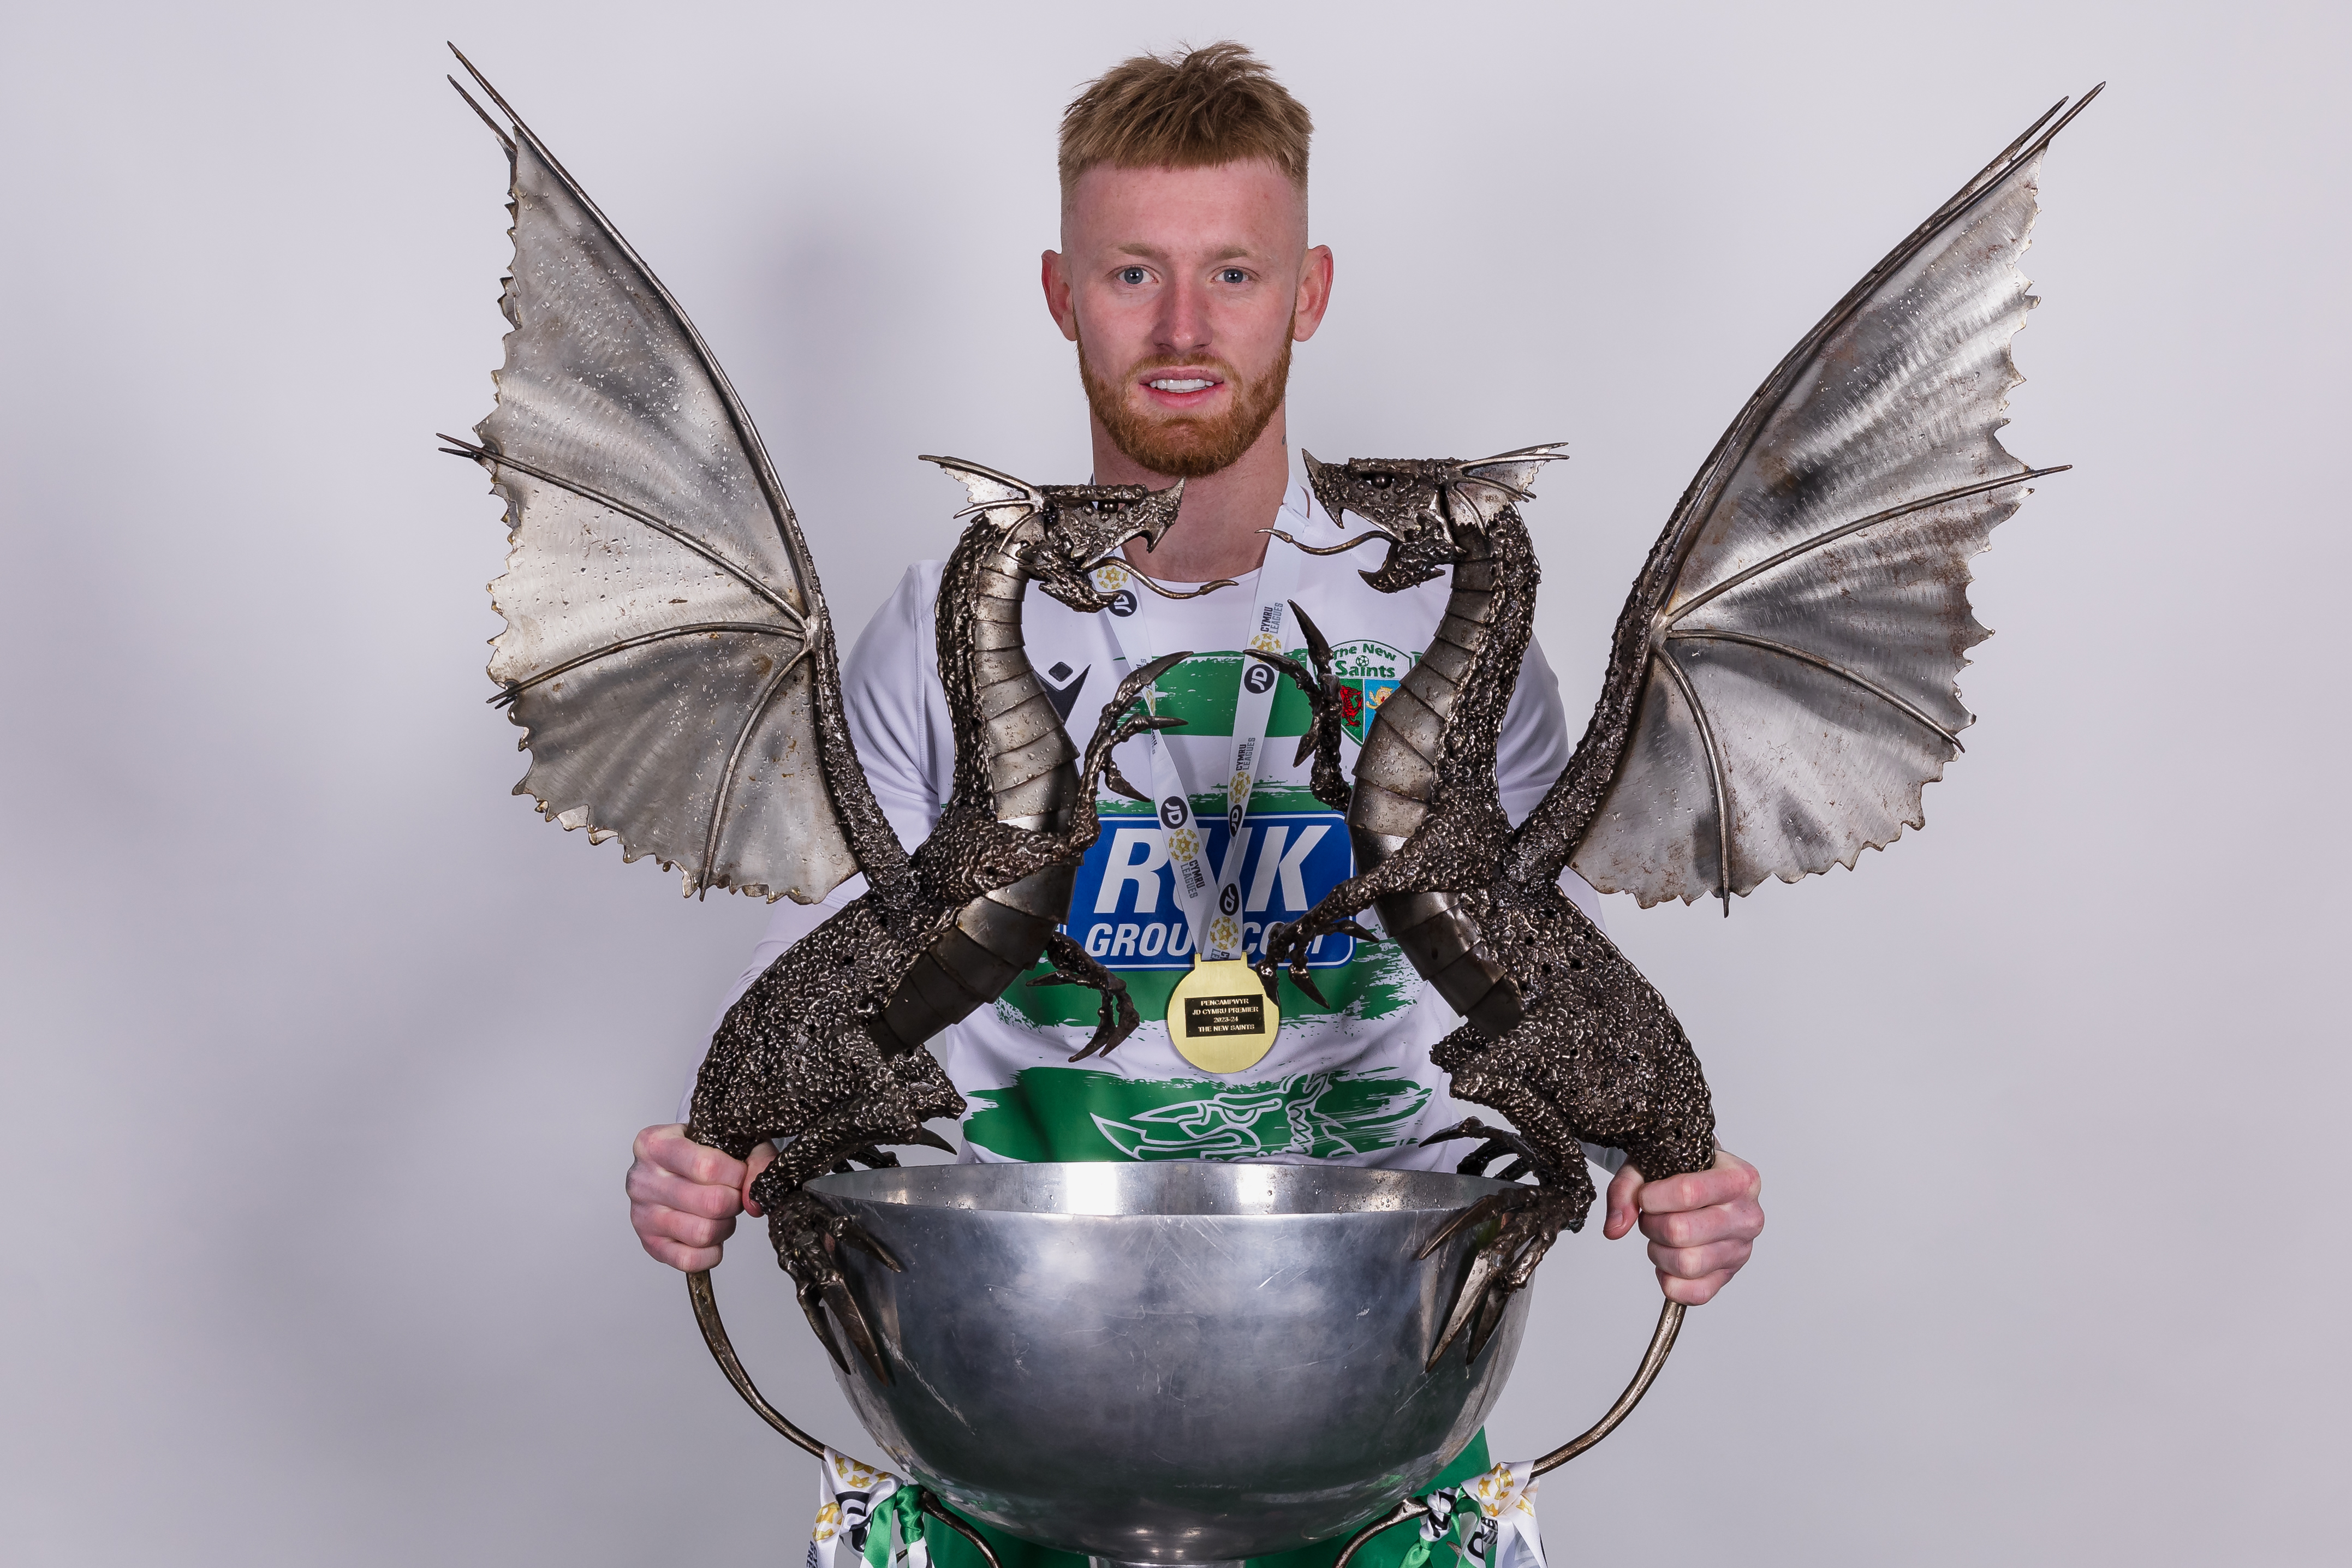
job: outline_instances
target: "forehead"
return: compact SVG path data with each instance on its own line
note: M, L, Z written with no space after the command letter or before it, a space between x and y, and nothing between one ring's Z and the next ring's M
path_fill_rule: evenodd
M1201 168L1120 168L1100 163L1084 172L1074 183L1063 211L1063 248L1080 255L1122 251L1174 256L1270 256L1305 250L1306 197L1270 161L1250 160Z

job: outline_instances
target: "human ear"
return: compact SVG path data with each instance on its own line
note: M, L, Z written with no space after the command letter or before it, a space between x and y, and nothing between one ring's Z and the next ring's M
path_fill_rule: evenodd
M1066 256L1049 248L1043 253L1041 259L1041 280L1048 308L1066 340L1076 341L1077 330L1068 265Z
M1293 334L1295 341L1307 341L1318 329L1329 302L1334 269L1333 254L1329 246L1318 246L1307 251L1299 282L1295 306Z

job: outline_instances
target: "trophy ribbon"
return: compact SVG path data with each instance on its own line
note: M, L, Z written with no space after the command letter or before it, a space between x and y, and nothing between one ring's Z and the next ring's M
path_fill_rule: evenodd
M1244 941L1244 894L1240 886L1250 800L1279 679L1275 668L1244 655L1238 681L1230 758L1223 786L1228 841L1222 867L1211 870L1207 839L1169 743L1156 732L1143 739L1150 749L1155 818L1190 939L1193 967L1172 991L1166 1020L1172 1045L1185 1060L1206 1072L1231 1073L1252 1067L1271 1050L1279 1026L1279 1009L1250 967ZM1300 552L1271 538L1260 570L1246 648L1281 653L1299 570ZM1096 569L1094 585L1115 602L1103 613L1130 670L1156 657L1145 593L1129 585L1134 570L1114 562Z

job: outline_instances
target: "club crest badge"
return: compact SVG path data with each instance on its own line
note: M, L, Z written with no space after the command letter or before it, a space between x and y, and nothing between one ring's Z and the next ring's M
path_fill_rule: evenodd
M1359 745L1362 744L1380 706L1401 682L1415 657L1375 641L1355 641L1334 647L1333 673L1339 686L1342 719L1346 734Z

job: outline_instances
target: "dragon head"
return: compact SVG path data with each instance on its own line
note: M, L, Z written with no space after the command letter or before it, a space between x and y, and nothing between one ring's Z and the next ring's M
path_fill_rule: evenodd
M1139 486L1044 486L1043 537L1024 553L1031 570L1046 592L1074 609L1090 613L1107 607L1110 599L1094 587L1093 568L1117 554L1130 538L1142 538L1147 550L1152 550L1176 519L1184 486L1182 480L1156 492Z
M1399 591L1432 579L1461 557L1465 532L1486 530L1503 507L1532 497L1529 486L1540 465L1564 456L1554 443L1475 460L1354 460L1333 465L1303 455L1313 493L1328 517L1344 529L1349 513L1370 525L1369 532L1339 547L1297 547L1315 554L1334 554L1383 538L1391 549L1381 567L1360 573L1372 587L1385 592ZM1279 530L1267 530L1296 545L1297 541Z
M940 465L966 486L971 503L956 514L1001 529L1026 570L1050 595L1074 609L1088 613L1105 609L1111 600L1092 582L1093 569L1113 559L1129 540L1139 537L1152 549L1177 518L1183 482L1156 491L1139 486L1034 486L961 459L928 456L921 459Z

